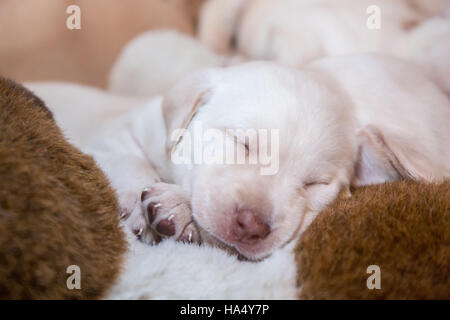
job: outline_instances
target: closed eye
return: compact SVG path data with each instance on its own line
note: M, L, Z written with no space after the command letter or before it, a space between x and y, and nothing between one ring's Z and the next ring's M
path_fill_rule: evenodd
M240 142L236 136L236 140L238 144L239 143L242 144L245 148L246 156L248 156L250 152L249 143L248 139L245 140L245 142Z
M309 181L303 184L303 186L306 190L307 189L311 187L319 185L329 185L330 183L330 181L324 180L319 180L315 181Z
M232 134L228 131L226 131L226 134L237 144L244 146L245 150L245 156L248 157L250 153L249 141L248 137L246 137L243 139L238 139L240 138L236 135Z

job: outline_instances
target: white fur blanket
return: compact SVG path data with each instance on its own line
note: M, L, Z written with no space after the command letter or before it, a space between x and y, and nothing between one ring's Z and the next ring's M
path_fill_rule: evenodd
M119 279L107 295L105 299L249 299L295 299L297 295L296 288L296 268L293 251L293 245L284 248L261 262L252 262L240 261L235 257L219 249L206 246L189 245L167 240L155 246L148 246L137 241L130 236L130 250L127 254L123 271Z

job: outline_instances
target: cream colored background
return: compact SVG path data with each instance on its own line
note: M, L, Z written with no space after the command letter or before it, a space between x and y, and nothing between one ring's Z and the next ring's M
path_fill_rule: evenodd
M12 78L17 81L46 80L56 80L73 81L105 88L108 73L122 47L137 34L150 29L175 29L190 34L195 31L195 19L202 0L0 0L0 75ZM65 11L70 4L75 4L81 7L81 30L67 30L66 19L70 16Z

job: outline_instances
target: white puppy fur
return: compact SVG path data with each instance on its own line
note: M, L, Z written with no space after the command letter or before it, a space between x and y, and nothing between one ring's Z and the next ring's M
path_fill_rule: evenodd
M448 98L427 78L419 67L391 58L363 55L324 59L303 70L296 70L266 62L249 63L227 68L209 69L195 73L177 84L167 95L144 101L123 98L89 88L63 84L36 84L30 86L47 104L54 113L57 121L74 143L86 152L92 154L109 177L118 194L123 213L132 229L144 242L155 242L159 237L170 236L180 240L199 241L201 232L203 240L220 242L250 259L261 259L295 239L309 224L320 210L337 197L338 193L352 184L361 185L408 178L437 181L450 176L450 108ZM273 175L260 175L260 165L212 164L175 165L166 157L185 143L175 143L166 137L180 127L193 134L192 120L201 122L205 128L232 129L238 128L279 129L279 171ZM236 146L248 145L237 137L225 137ZM250 149L249 153L259 153L258 149Z
M398 55L407 59L419 62L430 69L430 74L436 77L436 81L442 85L448 96L450 96L450 15L446 17L437 17L427 20L410 32L408 36L404 40L398 47Z
M109 79L108 90L113 93L138 97L150 97L162 94L172 87L174 83L174 79L180 79L186 76L191 72L202 68L219 66L226 63L226 58L217 55L207 48L201 45L192 38L182 35L176 31L162 30L157 31L149 31L138 36L127 44L121 53L112 70Z
M431 0L427 1L415 0L285 0L278 1L268 0L209 0L202 9L199 25L199 39L219 54L228 54L233 52L233 41L236 51L252 59L273 60L291 66L302 66L320 57L344 54L370 52L379 52L414 59L419 62L429 64L434 68L438 69L449 65L448 55L444 57L440 56L435 61L436 55L423 50L433 44L433 53L442 52L439 46L446 46L450 42L447 31L442 32L442 26L431 23L420 31L414 29L433 15L443 15L446 8L450 6L450 0ZM380 10L380 29L371 29L366 26L367 22L375 12L367 9L376 5ZM446 90L450 91L446 77L442 80Z

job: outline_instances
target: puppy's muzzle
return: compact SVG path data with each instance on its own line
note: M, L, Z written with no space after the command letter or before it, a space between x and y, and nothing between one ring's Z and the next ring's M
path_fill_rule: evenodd
M232 233L234 237L236 242L251 245L255 244L264 239L270 234L271 230L270 225L265 222L258 214L253 211L249 210L240 210L236 215L236 217L232 226Z

